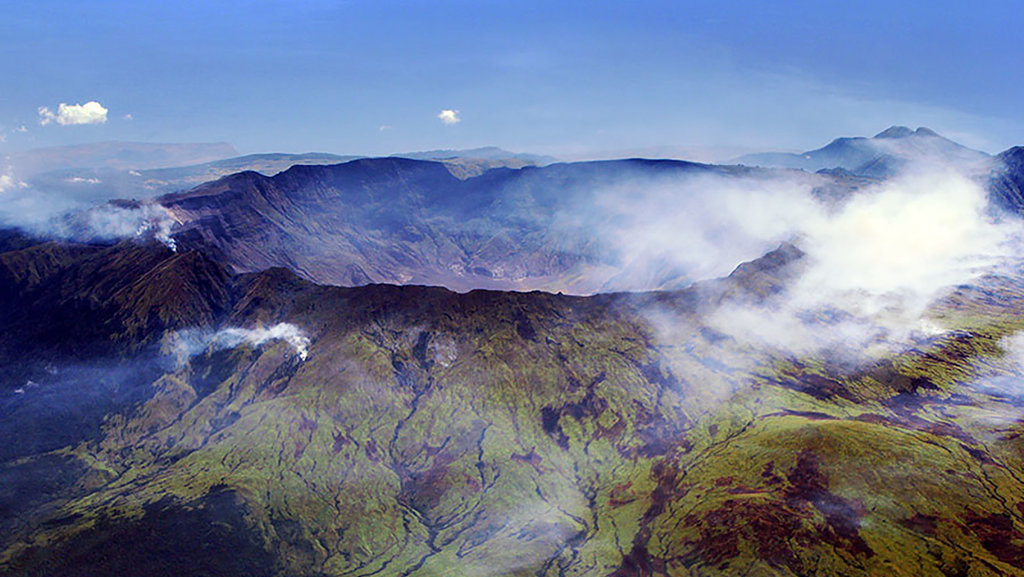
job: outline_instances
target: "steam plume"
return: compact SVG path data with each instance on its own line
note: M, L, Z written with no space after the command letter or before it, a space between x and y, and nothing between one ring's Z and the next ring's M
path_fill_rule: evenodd
M287 323L280 323L269 328L250 329L238 328L229 328L223 329L214 334L210 343L217 348L234 348L244 343L253 346L260 346L267 342L277 340L284 340L294 348L301 361L307 358L310 341L297 326Z
M164 207L157 204L146 203L136 204L118 204L108 203L87 210L71 213L61 218L53 219L34 228L41 234L46 236L83 241L107 241L125 238L142 237L150 234L173 251L177 250L177 243L171 236L172 231L177 222L171 213Z
M267 328L248 329L237 327L228 327L211 334L205 331L191 330L178 331L171 335L171 347L179 357L193 356L209 349L219 350L237 347L244 344L257 347L272 341L284 341L293 347L300 360L307 360L310 340L299 327L289 323L280 323Z

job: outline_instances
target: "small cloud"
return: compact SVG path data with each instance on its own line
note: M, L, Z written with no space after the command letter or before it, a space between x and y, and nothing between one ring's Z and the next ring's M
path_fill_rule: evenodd
M461 121L459 117L459 111L451 109L444 109L436 116L446 125L452 125L457 123Z
M25 125L21 125L14 129L14 131L20 133L24 133L28 131L27 127Z
M123 117L124 120L129 121L133 120L133 115L129 113L130 114L125 114Z
M391 125L381 125L378 130L382 132L390 130L393 128Z
M108 110L96 101L90 101L84 104L77 104L69 105L65 103L60 103L56 114L46 106L38 107L39 121L40 125L47 125L55 121L62 126L75 125L102 124L106 122Z

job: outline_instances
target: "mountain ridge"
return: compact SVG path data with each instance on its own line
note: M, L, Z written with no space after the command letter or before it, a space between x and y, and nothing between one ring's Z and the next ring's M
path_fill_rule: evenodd
M913 130L905 126L894 125L871 137L841 137L833 140L821 148L799 153L763 153L747 155L737 158L733 162L748 165L799 169L809 171L843 169L860 176L884 178L894 175L905 166L907 162L921 157L958 162L978 162L989 157L986 153L970 149L944 137L929 128L923 127Z
M522 290L543 289L582 292L598 291L612 279L615 255L585 230L601 224L602 215L589 216L578 207L591 209L594 199L617 186L646 187L702 175L726 178L769 178L772 172L754 168L714 166L683 161L638 159L552 164L545 167L497 168L471 178L456 178L442 163L384 158L364 159L327 167L294 167L273 177L261 177L251 173L227 178L157 200L181 223L174 236L182 246L204 248L241 273L273 266L286 266L319 283L349 285L376 282L435 284L459 290L486 288ZM686 275L670 269L652 276L650 289L676 278L685 283ZM594 224L572 222L579 219L598 219ZM848 186L840 181L833 184L840 189Z

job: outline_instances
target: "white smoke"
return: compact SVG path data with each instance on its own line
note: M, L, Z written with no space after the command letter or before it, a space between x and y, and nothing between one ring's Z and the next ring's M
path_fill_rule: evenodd
M848 349L860 354L886 351L909 340L936 334L944 329L928 319L928 305L956 285L968 284L1018 253L1022 228L1018 220L992 218L985 189L976 175L952 167L921 163L891 180L861 189L839 202L822 202L814 196L814 182L805 175L771 181L700 176L675 185L640 188L628 197L615 190L611 207L626 216L608 230L624 258L671 264L693 280L723 277L742 262L756 259L782 242L792 242L805 252L794 276L780 293L768 298L731 298L712 312L705 321L713 328L755 348L802 353L827 349Z
M932 168L911 173L858 194L837 212L805 213L806 220L794 231L799 245L806 253L801 274L784 293L758 306L731 302L714 313L710 322L730 334L739 334L763 346L779 347L798 352L843 347L864 353L883 352L910 339L937 334L944 329L927 318L928 305L955 286L972 282L985 272L990 271L1017 252L1020 223L994 221L988 213L985 191L976 181L960 173Z
M1017 430L1024 419L1024 332L1019 331L1002 337L996 345L1002 354L992 357L980 356L972 360L969 367L974 375L972 379L959 383L958 389L971 397L970 411L958 412L954 418L957 423L987 441L1001 442L1006 440L1007 427Z
M229 328L223 329L214 334L210 343L217 348L234 348L244 343L253 346L259 346L270 341L283 340L292 346L301 360L306 360L310 343L310 339L296 326L288 323L280 323L268 328L249 329L239 328Z
M0 226L20 228L38 237L84 242L104 242L151 235L176 252L177 246L171 235L178 222L169 210L155 202L141 202L107 201L108 196L98 197L90 189L102 189L100 179L73 177L65 180L71 185L89 185L89 194L73 194L66 191L42 190L18 179L12 168L0 173Z
M162 207L158 207L164 211L155 211L156 216L147 218L140 224L135 233L135 237L143 237L148 232L152 231L154 238L164 244L173 252L177 252L177 241L171 237L172 228L176 222L167 210Z
M173 251L177 252L177 244L171 235L177 221L165 207L154 203L143 203L135 205L127 205L108 203L93 208L72 213L61 218L51 219L32 228L36 233L49 237L82 241L107 241L137 237L144 237L150 234Z
M213 333L191 329L177 331L169 336L169 348L181 359L194 356L208 350L218 350L234 348L244 344L255 347L274 341L284 341L292 346L300 360L306 360L311 341L298 326L288 323L279 323L267 328L248 329L237 327L228 327Z
M1012 254L1011 240L1019 230L1018 225L993 222L987 213L986 192L977 182L956 171L932 168L911 173L856 196L838 214L821 216L806 223L801 231L807 240L801 244L814 264L801 280L800 290L814 300L814 294L839 295L855 292L868 308L866 312L873 313L885 307L890 296L895 295L916 300L912 305L922 309L942 288L970 281L982 271Z

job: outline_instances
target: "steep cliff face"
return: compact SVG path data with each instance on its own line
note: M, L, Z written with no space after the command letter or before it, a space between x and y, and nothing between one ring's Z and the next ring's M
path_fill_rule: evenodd
M1001 340L1021 328L1022 283L1010 275L960 289L935 308L935 316L962 328L882 357L854 362L826 354L767 354L710 323L711 313L725 304L757 302L782 289L802 255L789 246L736 270L732 277L674 292L583 297L375 285L356 288L319 287L281 269L231 277L196 253L175 254L155 243L4 254L13 279L4 283L30 308L47 301L31 279L46 277L67 302L46 312L52 321L70 323L94 314L109 318L105 361L76 362L77 344L46 332L26 333L53 364L2 397L3 432L20 450L2 454L0 501L3 573L14 575L157 574L348 575L521 574L656 575L681 574L982 575L1019 574L1024 506L1017 381L1021 376ZM166 289L175 295L167 315L151 316L148 303L166 300ZM32 371L42 359L12 355L7 366ZM61 420L32 419L64 410Z
M159 200L181 224L174 236L183 247L201 249L238 272L254 272L272 266L286 267L313 282L349 286L378 282L443 286L460 292L477 288L507 290L547 290L587 295L600 290L636 290L683 287L693 281L692 272L670 258L658 263L622 253L620 236L631 236L625 227L643 228L643 222L623 222L618 203L632 204L662 214L677 209L669 197L676 188L681 200L701 185L685 185L695 179L713 179L732 187L745 178L753 188L777 178L798 179L809 188L815 184L841 195L857 184L839 177L781 174L758 170L670 161L637 160L565 164L517 169L498 168L472 178L458 179L441 163L392 158L360 160L333 166L297 166L272 178L246 172ZM658 191L665 199L649 199L651 190Z

